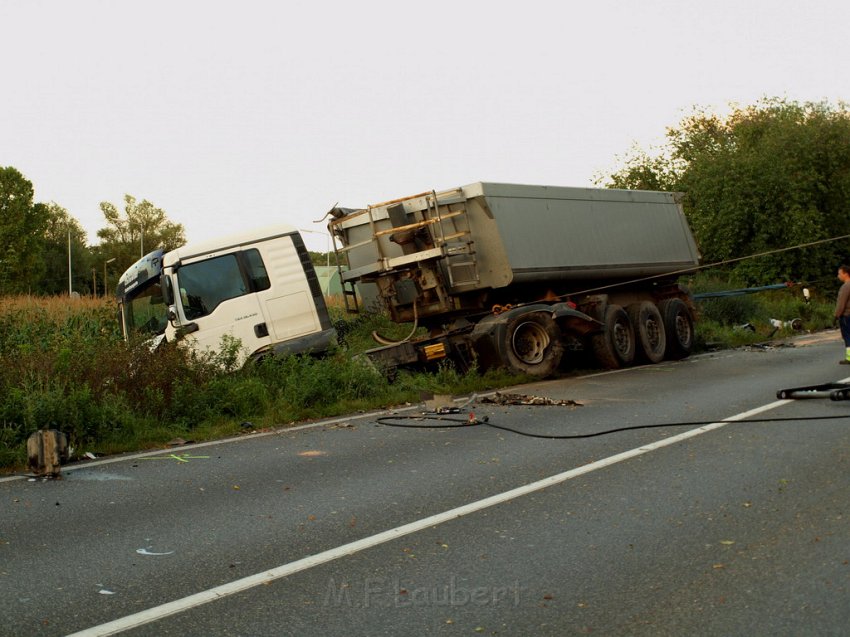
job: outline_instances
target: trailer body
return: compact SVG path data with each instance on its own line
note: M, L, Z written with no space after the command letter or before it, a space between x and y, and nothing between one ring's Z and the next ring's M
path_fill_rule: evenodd
M693 306L686 292L676 285L677 274L697 267L700 256L676 193L523 185L479 182L447 191L423 193L359 209L334 208L329 228L347 258L349 269L341 274L350 308L356 310L354 285L362 297L372 297L398 322L416 322L432 329L431 338L386 345L370 354L387 364L434 360L456 353L542 375L551 373L552 363L538 364L529 361L561 358L557 351L576 340L586 342L607 368L631 363L635 355L653 358L687 355L692 343ZM533 349L531 354L516 354L524 347Z

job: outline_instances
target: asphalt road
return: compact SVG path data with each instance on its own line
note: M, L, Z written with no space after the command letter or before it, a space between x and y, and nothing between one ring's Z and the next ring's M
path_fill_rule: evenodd
M563 436L645 424L724 420L756 409L763 418L791 418L787 421L634 430L579 440L538 440L482 426L451 429L401 429L377 425L371 416L200 446L66 468L60 481L0 481L0 634L12 636L85 634L166 635L551 635L588 634L671 635L846 635L850 627L850 402L775 400L778 388L841 381L849 370L836 364L842 350L835 332L776 349L726 352L624 371L551 381L516 389L523 393L581 402L580 407L471 405L477 417L525 431Z

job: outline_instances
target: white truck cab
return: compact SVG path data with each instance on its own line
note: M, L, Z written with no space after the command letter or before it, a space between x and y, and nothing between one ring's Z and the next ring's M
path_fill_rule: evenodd
M238 339L242 349L240 362L269 354L319 352L328 349L334 334L318 279L300 234L293 226L280 225L222 239L187 245L165 253L160 250L150 253L131 266L120 278L116 292L119 304L119 320L126 339L133 332L141 332L170 341L181 340L198 352L218 351L227 336Z

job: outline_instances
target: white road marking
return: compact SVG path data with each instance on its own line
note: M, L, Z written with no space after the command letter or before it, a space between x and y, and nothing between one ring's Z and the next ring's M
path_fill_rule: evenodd
M494 506L661 448L678 443L738 421L761 414L794 401L790 400L779 400L710 424L584 465L553 476L419 520L256 574L75 633L67 637L100 637L120 633L194 608L207 603L259 586L393 540Z
M356 421L394 415L422 409L422 404L386 409L360 414L345 415L289 427L280 427L265 431L197 443L191 443L178 447L183 451L240 442L264 437L288 434L321 427L326 427L350 421ZM64 473L106 465L152 457L168 451L168 449L157 449L152 451L137 452L106 457L91 461L82 461L61 467ZM584 380L612 374L623 373L639 369L646 369L650 366L641 366L592 373L578 377L577 380ZM498 390L475 393L480 398L494 395L498 391L517 390L526 387L532 387L542 384L537 382ZM0 483L23 480L36 477L28 474L15 474L0 477ZM690 356L686 361L677 361L676 364L681 364L699 359L702 355ZM455 402L463 402L469 397L455 398Z
M271 430L197 443L192 443L176 447L106 457L92 461L81 461L74 464L62 466L62 474L111 464L148 458L179 450L181 453L202 448L240 442L265 437L277 435L283 435L309 429L332 425L354 420L359 420L390 415L416 409L416 406L401 408L333 418L291 427L277 428ZM35 476L17 474L0 477L0 483L23 480Z

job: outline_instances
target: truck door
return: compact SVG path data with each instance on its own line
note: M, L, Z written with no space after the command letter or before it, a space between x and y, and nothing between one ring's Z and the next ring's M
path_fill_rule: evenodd
M176 288L182 310L184 327L194 324L186 338L196 350L202 352L206 350L219 351L224 334L239 339L248 356L271 343L269 332L257 292L268 288L269 281L265 272L245 257L245 252L239 250L228 253L217 253L182 263L176 273L177 284Z
M306 335L322 331L314 293L311 289L299 251L290 235L286 235L257 243L256 257L261 259L271 285L257 294L268 320L268 330L274 344L292 341ZM305 258L309 258L304 250Z

